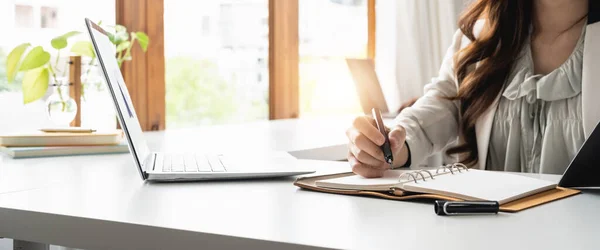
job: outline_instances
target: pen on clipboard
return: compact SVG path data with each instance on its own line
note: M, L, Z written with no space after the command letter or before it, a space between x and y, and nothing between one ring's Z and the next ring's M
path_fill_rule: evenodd
M393 161L393 156L389 139L388 134L385 127L380 110L376 108L373 108L372 111L373 118L374 118L378 129L380 133L384 136L385 140L385 142L381 145L381 149L383 152L385 160L390 166L391 168Z

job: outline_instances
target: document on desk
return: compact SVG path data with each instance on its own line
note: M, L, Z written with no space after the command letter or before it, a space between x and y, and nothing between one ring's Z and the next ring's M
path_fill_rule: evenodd
M512 201L548 190L556 188L556 183L506 172L487 171L472 169L458 171L456 168L451 171L438 172L429 170L410 171L396 170L387 171L382 178L366 178L355 175L346 177L317 181L315 185L322 187L340 189L375 191L388 191L392 189L398 189L409 192L441 195L471 201L485 200L492 201L498 201L501 205Z

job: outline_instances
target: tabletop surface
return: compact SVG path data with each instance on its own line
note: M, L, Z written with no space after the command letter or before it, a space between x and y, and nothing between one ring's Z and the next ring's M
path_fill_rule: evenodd
M346 139L345 130L351 123L353 117L337 117L328 119L321 118L315 119L295 119L257 122L231 125L211 126L189 129L170 130L159 132L145 132L150 149L156 151L179 152L201 152L206 151L228 153L258 149L286 151L303 155L311 159L345 158L347 152L345 147ZM79 156L52 158L24 159L13 160L9 157L0 153L0 194L5 193L45 187L73 178L81 169L83 164L94 163L88 159L104 158L113 159L114 156ZM344 150L341 154L337 151L335 156L321 155L321 151L311 152L311 149L328 148L337 147L336 151Z
M432 203L427 201L402 202L372 198L328 194L302 190L292 185L294 178L283 178L263 180L195 182L181 183L153 183L141 181L129 154L63 157L15 160L0 155L0 236L81 248L157 248L171 247L194 249L201 244L226 248L253 247L269 249L333 248L356 249L539 249L597 249L600 220L597 210L600 205L600 192L588 192L517 213L501 213L497 215L446 217L434 215ZM152 149L170 151L189 149L244 149L252 146L273 150L295 150L344 142L343 132L327 131L327 124L318 129L325 132L317 138L309 137L312 122L290 121L263 123L246 126L217 127L201 130L187 130L146 133ZM348 163L302 160L302 164L316 168L319 174L348 171ZM557 181L560 176L546 175L531 175L535 177ZM331 123L331 128L345 123Z

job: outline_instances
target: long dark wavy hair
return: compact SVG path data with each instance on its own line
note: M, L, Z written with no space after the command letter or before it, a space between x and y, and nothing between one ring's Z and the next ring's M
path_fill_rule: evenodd
M501 91L515 60L519 54L529 34L529 29L532 22L532 15L533 5L532 0L478 0L470 5L459 20L459 28L471 43L455 55L455 73L459 84L458 95L452 99L460 101L460 141L458 145L447 150L447 154L459 154L462 162L471 166L479 161L478 156L475 128L476 121L492 104ZM481 33L475 38L474 29L476 22L481 19L485 19L485 25Z

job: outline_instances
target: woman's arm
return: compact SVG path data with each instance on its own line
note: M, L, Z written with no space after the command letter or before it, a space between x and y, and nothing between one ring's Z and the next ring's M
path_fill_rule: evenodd
M432 79L431 83L425 86L425 94L416 101L411 107L404 109L396 119L397 124L406 130L406 142L410 148L410 156L412 164L419 164L433 153L438 152L450 143L454 142L458 138L459 120L459 102L446 99L457 96L458 86L455 75L454 68L454 56L461 48L464 36L459 29L454 36L453 43L447 51L439 72L438 77Z
M419 98L411 107L404 109L396 119L397 125L389 131L389 137L394 157L393 167L404 166L408 164L418 164L433 153L439 151L458 137L459 105L458 101L452 101L447 98L457 96L458 86L455 78L453 56L459 51L464 40L466 40L461 32L457 31L454 37L453 43L448 50L442 64L438 77L434 78L425 88L425 95ZM354 173L367 177L380 177L390 166L385 161L380 146L384 143L384 138L375 126L374 120L368 116L362 116L355 119L352 126L346 131L349 141L349 148L348 159Z

